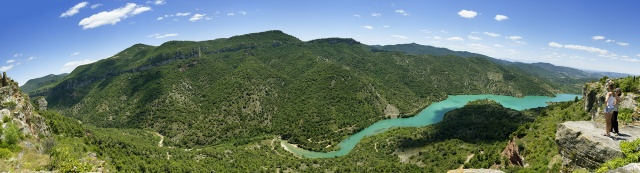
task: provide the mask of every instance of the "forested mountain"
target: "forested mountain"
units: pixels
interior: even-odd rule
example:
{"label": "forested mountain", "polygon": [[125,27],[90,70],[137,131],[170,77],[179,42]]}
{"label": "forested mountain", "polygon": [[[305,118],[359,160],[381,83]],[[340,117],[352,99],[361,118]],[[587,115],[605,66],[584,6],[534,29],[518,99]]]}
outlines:
{"label": "forested mountain", "polygon": [[32,79],[23,84],[20,88],[23,92],[29,94],[34,91],[50,87],[52,86],[63,79],[68,75],[68,73],[64,73],[58,75],[52,74],[38,78]]}
{"label": "forested mountain", "polygon": [[490,57],[485,55],[463,51],[455,51],[445,48],[441,48],[413,43],[409,44],[403,44],[379,46],[373,46],[375,49],[387,51],[396,51],[414,55],[436,55],[440,56],[447,55],[451,55],[469,58],[470,57],[478,57],[488,59],[499,64],[516,67],[532,75],[535,75],[540,78],[544,78],[551,81],[562,85],[564,89],[570,92],[575,93],[579,92],[584,83],[599,79],[604,76],[616,78],[629,76],[629,74],[616,73],[610,72],[590,72],[568,67],[558,66],[547,63],[533,63],[511,62]]}
{"label": "forested mountain", "polygon": [[154,130],[166,136],[165,145],[187,147],[211,145],[232,141],[240,143],[245,139],[263,135],[279,135],[304,148],[319,151],[335,150],[325,146],[333,146],[349,135],[383,118],[385,107],[396,107],[402,116],[410,116],[435,101],[443,100],[448,94],[497,94],[518,96],[531,95],[551,95],[560,92],[557,85],[546,80],[531,76],[514,67],[500,65],[483,58],[465,58],[450,55],[442,56],[410,55],[396,52],[372,51],[372,47],[361,44],[354,39],[336,38],[319,39],[305,42],[279,31],[268,31],[200,42],[182,41],[171,41],[158,46],[136,44],[107,59],[78,67],[55,86],[32,94],[32,97],[45,95],[51,109],[89,124],[101,127],[134,128]]}

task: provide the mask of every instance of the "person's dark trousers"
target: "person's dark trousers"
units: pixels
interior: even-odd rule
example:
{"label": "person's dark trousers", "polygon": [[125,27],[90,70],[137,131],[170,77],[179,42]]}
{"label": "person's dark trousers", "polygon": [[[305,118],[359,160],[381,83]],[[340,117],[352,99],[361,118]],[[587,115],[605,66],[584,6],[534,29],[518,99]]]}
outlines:
{"label": "person's dark trousers", "polygon": [[618,115],[618,111],[614,111],[612,117],[611,122],[612,120],[612,132],[619,133],[618,124],[618,118],[617,120]]}

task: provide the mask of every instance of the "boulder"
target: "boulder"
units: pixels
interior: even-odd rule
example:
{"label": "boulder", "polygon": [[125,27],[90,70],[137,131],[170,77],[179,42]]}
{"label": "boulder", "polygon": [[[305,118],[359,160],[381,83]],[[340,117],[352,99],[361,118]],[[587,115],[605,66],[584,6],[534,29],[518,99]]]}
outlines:
{"label": "boulder", "polygon": [[640,173],[640,163],[632,163],[622,167],[618,168],[610,171],[607,172],[609,173]]}
{"label": "boulder", "polygon": [[635,126],[630,126],[620,127],[621,134],[616,137],[611,137],[603,136],[605,129],[604,125],[596,123],[592,121],[568,121],[557,125],[557,129],[555,141],[559,148],[559,152],[563,159],[563,167],[571,170],[575,168],[582,168],[595,169],[605,162],[612,159],[624,156],[620,148],[620,141],[632,141],[640,137],[640,128]]}

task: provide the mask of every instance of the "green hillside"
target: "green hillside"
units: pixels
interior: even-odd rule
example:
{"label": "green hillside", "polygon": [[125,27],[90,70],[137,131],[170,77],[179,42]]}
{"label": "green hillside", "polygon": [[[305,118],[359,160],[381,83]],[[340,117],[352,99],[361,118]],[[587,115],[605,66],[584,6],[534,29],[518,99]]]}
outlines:
{"label": "green hillside", "polygon": [[245,139],[263,135],[278,135],[304,148],[319,151],[335,150],[324,146],[333,146],[349,135],[383,118],[383,112],[387,105],[392,105],[400,110],[401,116],[410,116],[435,101],[443,100],[448,94],[497,94],[517,96],[532,95],[552,95],[559,92],[558,86],[543,79],[533,77],[514,67],[500,65],[483,58],[463,58],[456,56],[438,56],[410,55],[396,52],[372,51],[372,47],[361,44],[353,39],[333,38],[321,39],[305,42],[279,31],[263,32],[201,42],[172,41],[156,46],[137,44],[109,58],[78,67],[62,81],[53,87],[31,96],[45,95],[51,109],[89,124],[101,127],[134,128],[152,130],[166,136],[165,145],[187,147],[213,145],[225,142],[245,143]]}
{"label": "green hillside", "polygon": [[36,93],[38,89],[39,90],[42,90],[50,87],[56,84],[63,79],[68,75],[68,73],[64,73],[58,75],[52,74],[38,78],[32,79],[23,84],[20,88],[24,93],[30,94],[35,91]]}

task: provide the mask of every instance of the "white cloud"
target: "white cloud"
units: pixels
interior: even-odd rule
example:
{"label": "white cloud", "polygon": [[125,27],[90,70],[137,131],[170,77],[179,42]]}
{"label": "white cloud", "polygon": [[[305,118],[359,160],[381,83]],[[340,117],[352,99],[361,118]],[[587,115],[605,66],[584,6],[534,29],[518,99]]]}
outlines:
{"label": "white cloud", "polygon": [[490,32],[484,32],[484,34],[492,37],[498,37],[502,35]]}
{"label": "white cloud", "polygon": [[239,11],[238,14],[245,15],[248,13],[244,11]]}
{"label": "white cloud", "polygon": [[90,7],[92,9],[94,9],[103,5],[104,4],[99,3],[97,4],[95,4]]}
{"label": "white cloud", "polygon": [[624,61],[635,62],[637,63],[640,62],[640,60],[636,59],[620,59]]}
{"label": "white cloud", "polygon": [[447,38],[447,40],[452,41],[464,41],[464,39],[459,37],[449,37],[451,38]]}
{"label": "white cloud", "polygon": [[490,47],[480,44],[472,43],[474,44],[467,44],[467,46],[471,47],[471,48],[484,50],[485,49],[490,49]]}
{"label": "white cloud", "polygon": [[17,53],[12,56],[14,57],[19,57],[23,55],[22,53]]}
{"label": "white cloud", "polygon": [[505,47],[502,45],[498,44],[494,44],[495,47]]}
{"label": "white cloud", "polygon": [[592,39],[595,40],[602,40],[606,38],[603,36],[593,36]]}
{"label": "white cloud", "polygon": [[604,42],[610,43],[611,42],[615,42],[615,40],[608,39]]}
{"label": "white cloud", "polygon": [[434,37],[432,38],[434,39],[441,40],[444,39],[438,36],[436,36]]}
{"label": "white cloud", "polygon": [[515,41],[514,44],[517,45],[527,45],[527,43],[523,41]]}
{"label": "white cloud", "polygon": [[187,13],[176,13],[175,17],[176,16],[187,16],[191,14],[190,12],[185,12]]}
{"label": "white cloud", "polygon": [[205,17],[205,20],[212,20],[214,18],[210,17]]}
{"label": "white cloud", "polygon": [[8,66],[4,66],[0,67],[0,71],[5,72],[12,68],[13,68],[14,65],[10,65]]}
{"label": "white cloud", "polygon": [[506,20],[509,18],[507,16],[503,15],[496,15],[494,19],[498,21]]}
{"label": "white cloud", "polygon": [[628,46],[629,44],[630,43],[620,42],[615,43],[621,46]]}
{"label": "white cloud", "polygon": [[148,37],[162,38],[175,36],[179,35],[176,33],[173,33],[169,34],[162,35],[158,34],[155,34],[147,36]]}
{"label": "white cloud", "polygon": [[474,11],[466,10],[462,10],[459,12],[458,13],[461,17],[470,19],[475,17],[475,15],[476,17],[478,13]]}
{"label": "white cloud", "polygon": [[151,7],[139,6],[134,3],[129,3],[125,6],[111,11],[103,11],[86,18],[82,19],[78,24],[84,28],[82,29],[87,29],[94,28],[105,25],[109,24],[114,25],[122,20],[133,16],[141,13],[147,11],[151,10]]}
{"label": "white cloud", "polygon": [[508,36],[510,37],[505,37],[511,40],[516,41],[520,39],[522,39],[522,37],[518,36]]}
{"label": "white cloud", "polygon": [[145,3],[152,3],[156,5],[162,5],[166,4],[165,0],[157,0],[153,1],[148,1]]}
{"label": "white cloud", "polygon": [[75,56],[81,54],[79,52],[75,52],[70,55],[71,56]]}
{"label": "white cloud", "polygon": [[371,16],[376,17],[380,16],[383,14],[377,13],[371,13]]}
{"label": "white cloud", "polygon": [[360,26],[363,28],[371,30],[373,29],[373,26],[365,25],[367,26]]}
{"label": "white cloud", "polygon": [[163,17],[159,17],[155,20],[163,20],[165,18]]}
{"label": "white cloud", "polygon": [[522,53],[513,49],[509,49],[507,50],[503,50],[506,52],[510,54],[522,54]]}
{"label": "white cloud", "polygon": [[29,61],[35,59],[37,57],[30,57],[26,60]]}
{"label": "white cloud", "polygon": [[403,39],[408,39],[408,37],[400,35],[390,35],[393,37]]}
{"label": "white cloud", "polygon": [[468,39],[473,40],[482,40],[480,37],[476,37],[471,35],[468,35]]}
{"label": "white cloud", "polygon": [[439,32],[444,33],[449,33],[445,30],[442,30]]}
{"label": "white cloud", "polygon": [[90,3],[86,2],[81,2],[72,7],[68,10],[60,15],[59,17],[69,17],[74,15],[78,13],[80,9],[85,7]]}
{"label": "white cloud", "polygon": [[192,16],[189,20],[189,21],[194,22],[202,19],[206,14],[196,14]]}
{"label": "white cloud", "polygon": [[410,14],[407,12],[401,9],[399,10],[395,10],[395,12],[401,14],[405,16],[409,16]]}
{"label": "white cloud", "polygon": [[354,17],[362,17],[359,15],[354,15]]}
{"label": "white cloud", "polygon": [[90,60],[86,59],[88,60],[76,61],[74,61],[66,63],[62,68],[61,71],[70,71],[81,65],[89,64],[95,62],[95,61]]}
{"label": "white cloud", "polygon": [[6,63],[12,63],[16,61],[13,59],[9,59],[11,60],[7,60]]}
{"label": "white cloud", "polygon": [[552,47],[556,47],[561,48],[563,47],[563,45],[555,42],[550,42],[548,45]]}
{"label": "white cloud", "polygon": [[562,47],[569,49],[579,50],[588,51],[588,52],[601,54],[601,55],[609,53],[607,50],[605,50],[593,47],[589,47],[580,45],[565,45]]}
{"label": "white cloud", "polygon": [[227,16],[234,16],[236,14],[232,12],[231,13],[227,13]]}
{"label": "white cloud", "polygon": [[137,7],[132,13],[131,11],[131,16],[139,14],[143,12],[151,10],[151,8],[150,7],[140,6],[142,7]]}
{"label": "white cloud", "polygon": [[383,28],[389,28],[391,26],[387,25],[384,25]]}
{"label": "white cloud", "polygon": [[640,57],[640,54],[635,55],[639,57]]}

